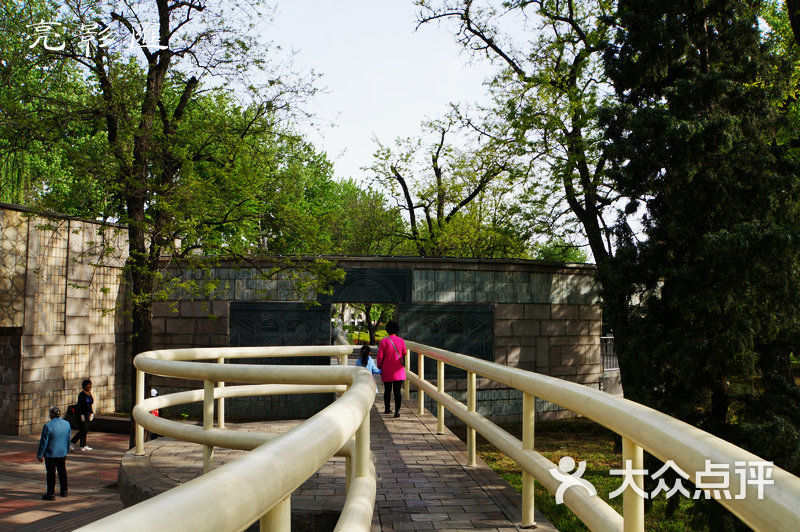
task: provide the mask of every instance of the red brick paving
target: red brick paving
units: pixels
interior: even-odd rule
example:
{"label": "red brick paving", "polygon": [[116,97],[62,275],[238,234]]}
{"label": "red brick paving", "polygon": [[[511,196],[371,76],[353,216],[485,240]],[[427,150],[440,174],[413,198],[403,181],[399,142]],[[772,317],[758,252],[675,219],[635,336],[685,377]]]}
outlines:
{"label": "red brick paving", "polygon": [[[405,407],[400,418],[381,414],[373,407],[371,418],[371,439],[378,479],[373,531],[454,530],[516,531],[520,512],[520,496],[480,460],[476,468],[465,467],[466,451],[463,443],[448,430],[445,435],[436,435],[436,419],[429,414],[418,416]],[[67,462],[71,496],[50,501],[40,500],[45,488],[44,466],[35,459],[39,435],[18,437],[0,436],[0,531],[55,531],[72,530],[121,509],[116,484],[118,465],[129,444],[127,435],[90,433],[89,443],[94,451],[70,453]],[[173,484],[190,480],[202,473],[202,446],[160,438],[147,444],[153,466],[147,474],[154,479],[167,480]],[[293,494],[291,503],[294,510],[337,511],[344,505],[344,458],[333,458]],[[232,425],[231,429],[283,432],[298,422],[278,422]],[[215,449],[215,461],[218,466],[242,455],[242,451]],[[555,530],[539,515],[540,530]]]}
{"label": "red brick paving", "polygon": [[45,466],[36,459],[39,435],[16,436],[0,436],[0,531],[40,531],[44,532],[72,530],[122,509],[116,486],[117,472],[121,458],[128,448],[128,436],[90,432],[88,442],[94,451],[71,451],[67,459],[67,468],[69,483],[69,495],[66,499],[57,496],[55,501],[44,501],[40,499],[45,490]]}

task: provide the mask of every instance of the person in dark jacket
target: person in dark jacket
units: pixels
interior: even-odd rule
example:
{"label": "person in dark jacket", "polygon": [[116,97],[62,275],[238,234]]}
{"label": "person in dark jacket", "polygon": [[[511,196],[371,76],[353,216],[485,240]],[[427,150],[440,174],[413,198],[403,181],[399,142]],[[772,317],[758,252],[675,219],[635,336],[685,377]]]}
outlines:
{"label": "person in dark jacket", "polygon": [[65,462],[68,451],[71,428],[69,423],[61,418],[61,410],[54,405],[49,412],[50,421],[43,426],[42,432],[37,453],[38,462],[44,461],[46,470],[46,493],[42,496],[42,500],[54,500],[55,478],[56,470],[58,474],[61,496],[66,497],[68,493],[68,482]]}
{"label": "person in dark jacket", "polygon": [[93,449],[88,446],[86,441],[90,423],[93,418],[93,404],[94,400],[91,392],[92,386],[91,380],[87,379],[82,382],[82,391],[79,393],[76,406],[78,411],[80,426],[79,430],[71,440],[70,449],[75,449],[74,444],[80,440],[80,451],[89,451]]}

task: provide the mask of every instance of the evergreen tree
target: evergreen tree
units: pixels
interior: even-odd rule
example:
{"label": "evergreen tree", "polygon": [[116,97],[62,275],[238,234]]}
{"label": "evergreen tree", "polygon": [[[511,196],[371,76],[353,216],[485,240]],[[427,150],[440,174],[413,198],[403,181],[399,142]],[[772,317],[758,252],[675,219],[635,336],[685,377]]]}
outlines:
{"label": "evergreen tree", "polygon": [[[706,429],[796,473],[800,472],[798,431],[800,396],[791,371],[790,357],[800,343],[800,225],[797,176],[778,134],[785,118],[779,105],[781,78],[788,78],[779,59],[770,55],[760,37],[756,3],[739,0],[705,1],[631,0],[619,3],[617,40],[606,50],[606,68],[620,101],[606,115],[609,157],[617,187],[629,200],[628,215],[644,204],[643,239],[636,237],[620,222],[618,254],[602,269],[606,299],[627,302],[627,313],[612,318],[623,327],[614,333],[623,339],[619,355],[628,373],[624,382],[626,396]],[[714,515],[720,507],[703,504],[707,527],[735,527],[729,516]]]}

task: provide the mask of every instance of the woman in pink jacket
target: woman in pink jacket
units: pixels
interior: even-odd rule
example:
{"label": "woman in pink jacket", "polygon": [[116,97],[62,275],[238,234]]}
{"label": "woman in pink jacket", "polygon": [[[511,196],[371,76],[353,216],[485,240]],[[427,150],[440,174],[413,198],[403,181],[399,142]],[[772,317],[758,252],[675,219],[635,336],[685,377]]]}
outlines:
{"label": "woman in pink jacket", "polygon": [[396,321],[388,321],[386,329],[389,336],[382,339],[379,345],[377,357],[377,365],[381,372],[381,377],[385,387],[384,398],[385,409],[383,413],[391,413],[390,407],[392,391],[394,391],[395,405],[394,417],[399,417],[401,404],[401,386],[406,377],[404,366],[404,358],[406,354],[406,347],[403,339],[398,336],[399,326]]}

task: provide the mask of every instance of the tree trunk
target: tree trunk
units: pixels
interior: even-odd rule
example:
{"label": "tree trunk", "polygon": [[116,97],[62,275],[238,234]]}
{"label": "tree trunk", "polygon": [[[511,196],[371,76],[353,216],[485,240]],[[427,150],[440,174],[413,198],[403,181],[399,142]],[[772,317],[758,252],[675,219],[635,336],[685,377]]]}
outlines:
{"label": "tree trunk", "polygon": [[[132,360],[138,354],[152,349],[152,302],[153,280],[152,273],[148,269],[146,238],[146,234],[142,227],[145,218],[144,207],[144,202],[133,199],[128,202],[128,213],[131,221],[129,225],[129,256],[127,265],[130,277],[131,285],[130,295],[131,299],[131,352]],[[132,366],[131,379],[131,414],[136,402],[136,369]],[[130,446],[134,447],[134,423],[132,415],[131,422]]]}
{"label": "tree trunk", "polygon": [[366,326],[369,336],[369,341],[370,345],[374,344],[375,342],[376,323],[372,323],[371,316],[372,303],[366,303],[364,307],[365,313],[365,322]]}

